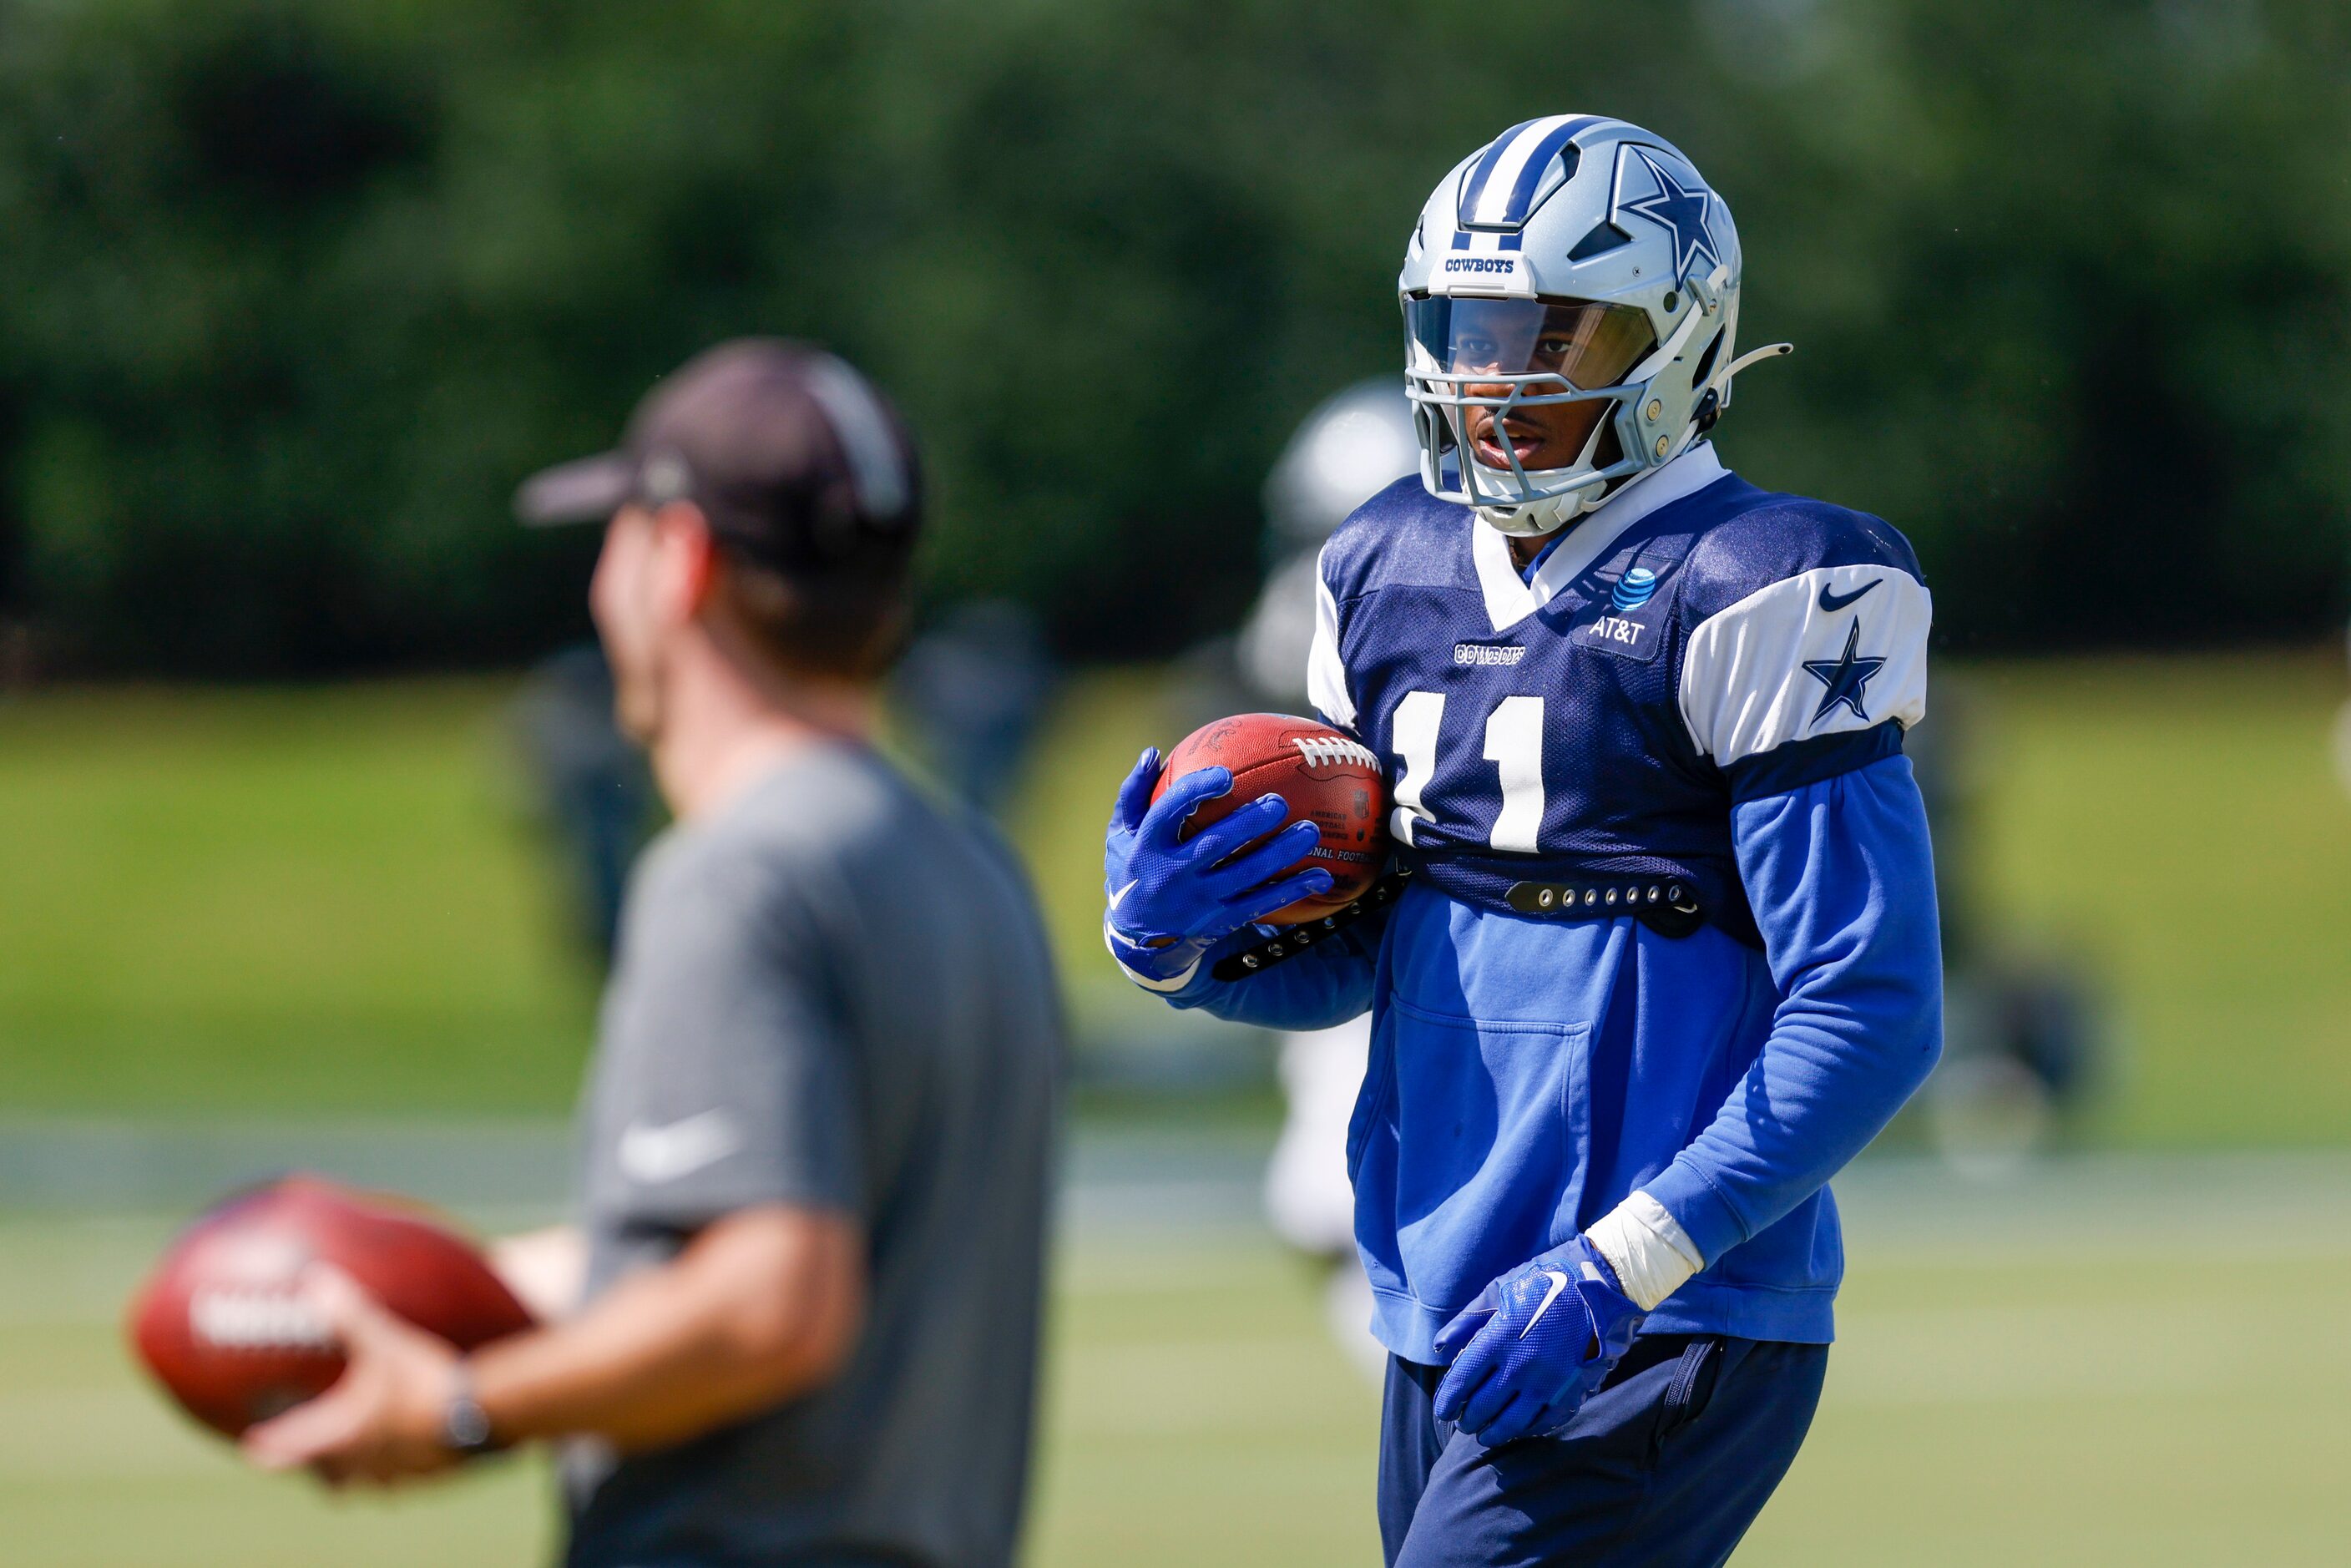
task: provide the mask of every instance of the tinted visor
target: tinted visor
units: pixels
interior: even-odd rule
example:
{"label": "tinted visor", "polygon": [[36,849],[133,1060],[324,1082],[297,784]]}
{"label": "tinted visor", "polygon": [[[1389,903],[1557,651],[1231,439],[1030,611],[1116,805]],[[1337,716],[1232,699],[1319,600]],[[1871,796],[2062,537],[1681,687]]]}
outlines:
{"label": "tinted visor", "polygon": [[1614,386],[1656,347],[1656,340],[1646,313],[1637,308],[1585,302],[1432,297],[1410,299],[1406,307],[1409,334],[1440,375],[1557,376],[1580,392]]}

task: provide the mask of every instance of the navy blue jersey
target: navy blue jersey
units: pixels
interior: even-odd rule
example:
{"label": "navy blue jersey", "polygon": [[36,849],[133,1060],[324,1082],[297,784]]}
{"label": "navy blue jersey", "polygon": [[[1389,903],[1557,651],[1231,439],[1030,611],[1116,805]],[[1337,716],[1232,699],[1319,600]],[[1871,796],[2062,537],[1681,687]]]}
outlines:
{"label": "navy blue jersey", "polygon": [[[1928,830],[1900,737],[1923,716],[1929,601],[1908,546],[1876,518],[1747,486],[1702,445],[1627,487],[1567,531],[1525,576],[1498,531],[1407,481],[1367,502],[1325,547],[1309,687],[1317,707],[1382,756],[1394,779],[1398,852],[1417,874],[1396,902],[1280,963],[1220,981],[1215,959],[1259,940],[1244,930],[1183,977],[1143,980],[1173,1003],[1276,1028],[1316,1028],[1370,1010],[1374,1042],[1347,1147],[1358,1245],[1374,1291],[1374,1333],[1404,1360],[1430,1363],[1439,1330],[1489,1283],[1634,1203],[1659,1208],[1693,1268],[1648,1316],[1647,1331],[1815,1343],[1829,1339],[1843,1250],[1828,1181],[1920,1084],[1940,1049],[1939,949]],[[1697,889],[1699,923],[1658,921],[1646,891],[1662,883]],[[1577,920],[1525,901],[1536,887],[1580,889]]]}
{"label": "navy blue jersey", "polygon": [[1729,474],[1703,445],[1643,481],[1565,537],[1525,581],[1503,536],[1406,479],[1365,503],[1332,538],[1322,555],[1322,618],[1310,680],[1316,705],[1393,763],[1395,841],[1415,869],[1455,898],[1497,909],[1520,881],[1645,888],[1667,878],[1690,883],[1711,922],[1750,945],[1760,940],[1735,867],[1729,821],[1731,802],[1834,776],[1899,750],[1902,727],[1923,715],[1928,598],[1907,541],[1878,519],[1813,500],[1763,492]]}

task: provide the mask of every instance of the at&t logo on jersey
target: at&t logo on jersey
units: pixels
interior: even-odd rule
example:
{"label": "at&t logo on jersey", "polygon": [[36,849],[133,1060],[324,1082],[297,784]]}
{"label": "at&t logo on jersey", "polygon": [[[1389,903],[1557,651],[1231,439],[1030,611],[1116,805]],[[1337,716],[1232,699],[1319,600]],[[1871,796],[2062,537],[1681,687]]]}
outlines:
{"label": "at&t logo on jersey", "polygon": [[1647,568],[1636,566],[1625,572],[1612,590],[1612,605],[1617,612],[1628,612],[1646,603],[1657,590],[1657,579],[1656,573]]}
{"label": "at&t logo on jersey", "polygon": [[1603,614],[1589,627],[1589,633],[1594,640],[1637,647],[1646,627],[1620,616]]}

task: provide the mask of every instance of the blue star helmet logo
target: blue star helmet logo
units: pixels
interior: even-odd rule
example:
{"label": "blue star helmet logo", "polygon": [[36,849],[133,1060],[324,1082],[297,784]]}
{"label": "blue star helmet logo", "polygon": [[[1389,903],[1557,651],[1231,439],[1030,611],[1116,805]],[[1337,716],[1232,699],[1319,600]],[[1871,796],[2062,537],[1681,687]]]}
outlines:
{"label": "blue star helmet logo", "polygon": [[1714,198],[1703,184],[1687,188],[1645,149],[1636,146],[1627,149],[1649,171],[1657,187],[1656,193],[1633,202],[1618,197],[1617,213],[1633,213],[1671,232],[1673,246],[1673,278],[1678,280],[1693,276],[1693,263],[1702,256],[1712,267],[1722,261],[1708,222]]}
{"label": "blue star helmet logo", "polygon": [[1870,719],[1864,705],[1866,685],[1888,662],[1883,657],[1858,657],[1859,618],[1851,624],[1841,657],[1835,660],[1804,661],[1803,669],[1824,685],[1824,693],[1810,722],[1816,724],[1840,705],[1865,724]]}

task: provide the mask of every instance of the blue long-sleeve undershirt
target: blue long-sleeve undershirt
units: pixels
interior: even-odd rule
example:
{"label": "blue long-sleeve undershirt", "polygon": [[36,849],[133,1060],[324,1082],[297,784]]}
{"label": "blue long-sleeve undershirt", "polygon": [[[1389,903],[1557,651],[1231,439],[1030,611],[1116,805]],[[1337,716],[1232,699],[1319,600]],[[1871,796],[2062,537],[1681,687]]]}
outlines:
{"label": "blue long-sleeve undershirt", "polygon": [[[1665,1205],[1709,1264],[1651,1323],[1692,1331],[1823,1339],[1840,1261],[1833,1208],[1800,1215],[1925,1080],[1941,1048],[1939,941],[1926,815],[1907,759],[1896,755],[1831,778],[1732,806],[1737,862],[1765,944],[1761,955],[1710,928],[1675,941],[1625,921],[1552,924],[1463,905],[1419,884],[1383,915],[1261,974],[1224,985],[1201,971],[1168,1001],[1270,1028],[1313,1029],[1374,1010],[1373,1084],[1357,1113],[1358,1233],[1382,1301],[1382,1337],[1408,1356],[1426,1336],[1406,1319],[1439,1322],[1495,1276],[1565,1240],[1637,1186]],[[1560,1124],[1495,1119],[1491,1107],[1531,1092],[1582,1098],[1589,1117]],[[1550,1070],[1528,1029],[1553,1025],[1581,1080],[1529,1085],[1528,1074]],[[1489,1125],[1489,1146],[1467,1150],[1428,1130]],[[1458,1021],[1521,1031],[1505,1050],[1461,1034]],[[1524,1203],[1529,1182],[1556,1186],[1555,1202]],[[1714,1266],[1735,1248],[1742,1260],[1729,1272]]]}
{"label": "blue long-sleeve undershirt", "polygon": [[1671,1212],[1709,1260],[1782,1218],[1859,1153],[1922,1084],[1939,1055],[1942,1035],[1940,939],[1931,852],[1924,805],[1906,758],[1898,756],[1792,790],[1734,805],[1733,835],[1740,874],[1761,932],[1778,1002],[1762,1048],[1712,1120],[1646,1189]]}

